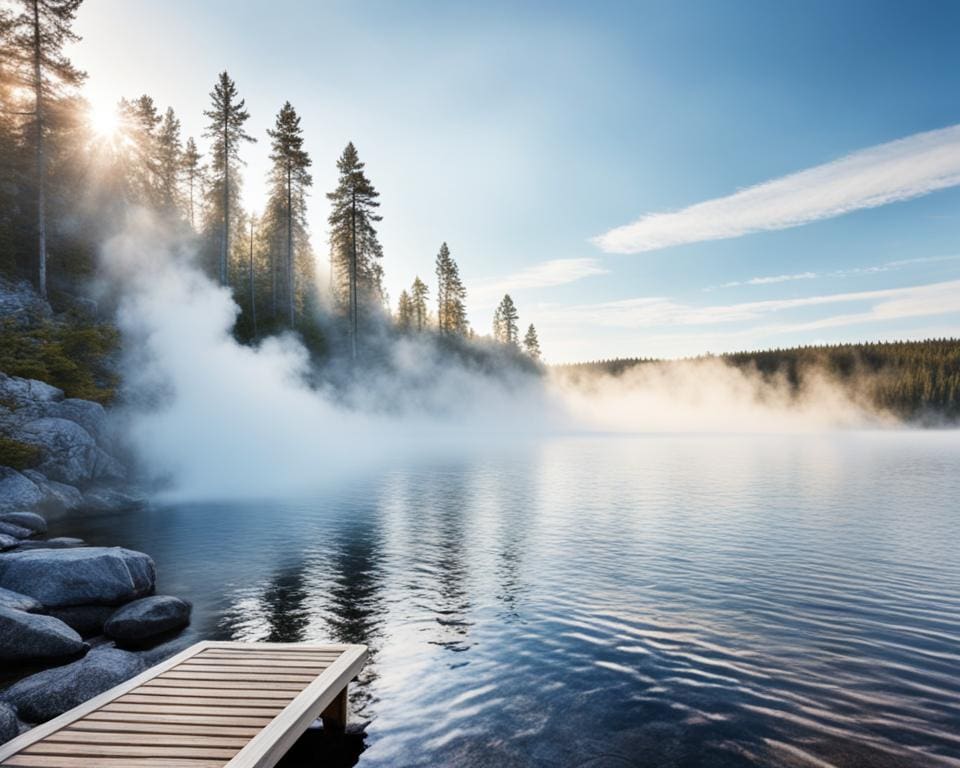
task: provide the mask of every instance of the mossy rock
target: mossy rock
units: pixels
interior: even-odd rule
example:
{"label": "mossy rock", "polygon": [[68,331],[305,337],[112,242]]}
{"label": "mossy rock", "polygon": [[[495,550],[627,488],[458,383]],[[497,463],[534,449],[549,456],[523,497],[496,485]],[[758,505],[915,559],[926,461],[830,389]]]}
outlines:
{"label": "mossy rock", "polygon": [[6,466],[18,470],[30,469],[38,465],[41,460],[41,450],[38,446],[22,442],[7,436],[0,435],[0,466]]}

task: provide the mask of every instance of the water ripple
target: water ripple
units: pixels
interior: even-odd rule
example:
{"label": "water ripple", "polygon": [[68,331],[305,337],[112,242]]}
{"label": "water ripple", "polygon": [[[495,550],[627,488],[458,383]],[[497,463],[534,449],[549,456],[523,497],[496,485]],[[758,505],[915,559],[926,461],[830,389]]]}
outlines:
{"label": "water ripple", "polygon": [[163,589],[194,599],[197,637],[365,642],[373,655],[351,697],[353,715],[370,723],[360,766],[804,766],[844,768],[960,765],[960,438],[905,434],[872,436],[622,438],[557,440],[532,449],[440,466],[404,466],[351,491],[306,501],[178,507],[104,522],[82,521],[61,532],[146,549],[159,564]]}

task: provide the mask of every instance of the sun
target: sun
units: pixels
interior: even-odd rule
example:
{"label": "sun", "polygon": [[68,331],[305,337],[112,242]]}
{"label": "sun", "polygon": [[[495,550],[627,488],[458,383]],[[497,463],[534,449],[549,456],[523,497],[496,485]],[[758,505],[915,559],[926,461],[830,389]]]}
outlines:
{"label": "sun", "polygon": [[95,134],[102,137],[107,137],[116,133],[119,127],[119,116],[116,104],[108,102],[102,103],[91,103],[88,108],[88,117],[90,125]]}

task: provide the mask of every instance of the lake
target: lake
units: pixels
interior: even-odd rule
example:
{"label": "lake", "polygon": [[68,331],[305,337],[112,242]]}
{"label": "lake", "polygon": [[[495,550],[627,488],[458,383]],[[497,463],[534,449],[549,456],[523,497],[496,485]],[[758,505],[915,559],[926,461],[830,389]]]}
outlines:
{"label": "lake", "polygon": [[59,522],[52,535],[78,535],[95,544],[122,545],[150,553],[159,567],[159,590],[194,601],[194,639],[361,642],[371,646],[371,659],[352,696],[353,719],[370,722],[359,766],[853,766],[960,765],[960,433],[891,431],[817,435],[574,437],[428,464],[410,462],[311,499],[170,505],[118,516]]}

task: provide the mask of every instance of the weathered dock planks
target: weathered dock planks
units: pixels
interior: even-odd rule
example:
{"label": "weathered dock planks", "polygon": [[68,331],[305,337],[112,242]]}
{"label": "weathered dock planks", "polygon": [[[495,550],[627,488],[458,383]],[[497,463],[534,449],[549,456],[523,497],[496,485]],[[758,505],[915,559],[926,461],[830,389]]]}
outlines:
{"label": "weathered dock planks", "polygon": [[201,642],[163,663],[0,747],[0,766],[39,768],[272,768],[313,721],[321,716],[329,726],[345,726],[348,684],[362,668],[367,656],[366,646],[214,642]]}

